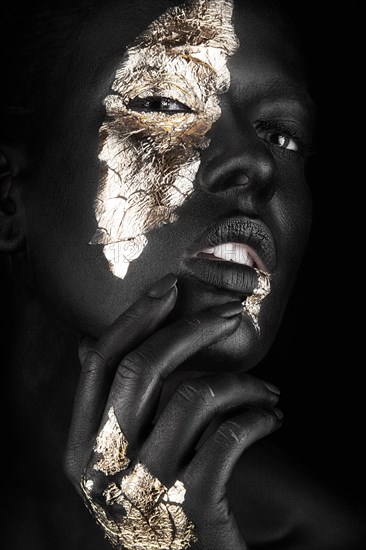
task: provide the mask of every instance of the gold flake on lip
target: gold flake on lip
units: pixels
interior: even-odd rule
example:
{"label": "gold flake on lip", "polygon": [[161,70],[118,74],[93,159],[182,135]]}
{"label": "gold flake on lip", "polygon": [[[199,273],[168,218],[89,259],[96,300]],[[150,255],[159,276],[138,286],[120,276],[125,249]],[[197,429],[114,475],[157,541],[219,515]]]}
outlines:
{"label": "gold flake on lip", "polygon": [[[238,49],[238,41],[231,21],[233,8],[233,0],[191,0],[166,12],[149,26],[127,50],[121,67],[117,70],[111,93],[105,98],[106,116],[99,133],[101,175],[95,209],[98,228],[91,244],[103,244],[103,251],[113,273],[124,279],[131,261],[140,256],[148,241],[146,236],[151,230],[177,220],[176,210],[193,191],[193,184],[200,166],[200,152],[209,145],[206,135],[221,114],[219,95],[227,91],[230,84],[230,75],[227,65],[228,58]],[[148,98],[163,98],[183,104],[186,108],[182,111],[176,110],[172,113],[133,107],[133,101]]]}
{"label": "gold flake on lip", "polygon": [[243,303],[243,313],[247,313],[251,319],[258,334],[260,333],[259,319],[259,315],[262,302],[270,292],[271,288],[270,281],[271,277],[269,273],[256,269],[255,270],[258,276],[258,286],[254,290],[252,294],[246,298],[246,299]]}

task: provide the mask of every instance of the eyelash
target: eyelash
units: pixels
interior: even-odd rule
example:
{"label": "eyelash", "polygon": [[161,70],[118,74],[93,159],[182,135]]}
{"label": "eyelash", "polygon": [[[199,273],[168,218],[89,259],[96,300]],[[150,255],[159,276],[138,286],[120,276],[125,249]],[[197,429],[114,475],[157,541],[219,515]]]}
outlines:
{"label": "eyelash", "polygon": [[[265,121],[263,120],[254,122],[254,126],[260,138],[264,140],[270,147],[275,148],[284,154],[291,155],[297,155],[303,157],[307,157],[313,152],[313,148],[305,140],[294,128],[282,122],[274,121]],[[137,97],[130,100],[126,106],[129,110],[148,113],[163,113],[169,116],[179,113],[193,113],[194,111],[184,104],[171,98],[160,96],[150,96],[142,98]],[[276,134],[283,137],[294,141],[297,147],[296,150],[281,146],[271,142],[270,137]],[[264,137],[260,137],[260,133],[266,133]],[[176,108],[168,108],[175,104]],[[164,101],[166,105],[164,110],[163,106]]]}
{"label": "eyelash", "polygon": [[[139,112],[156,113],[163,113],[169,116],[179,113],[192,113],[193,111],[186,105],[176,100],[167,97],[159,96],[151,96],[142,98],[137,97],[130,100],[126,106],[130,110]],[[169,109],[168,108],[175,104],[176,108]],[[165,108],[163,107],[164,102],[166,103]]]}
{"label": "eyelash", "polygon": [[[254,127],[260,138],[267,142],[269,146],[277,149],[286,154],[305,156],[311,151],[311,146],[306,141],[303,136],[298,133],[294,128],[282,122],[274,121],[255,121]],[[269,138],[274,135],[278,135],[293,140],[297,146],[297,150],[289,149],[270,142]],[[267,134],[262,138],[261,133]]]}

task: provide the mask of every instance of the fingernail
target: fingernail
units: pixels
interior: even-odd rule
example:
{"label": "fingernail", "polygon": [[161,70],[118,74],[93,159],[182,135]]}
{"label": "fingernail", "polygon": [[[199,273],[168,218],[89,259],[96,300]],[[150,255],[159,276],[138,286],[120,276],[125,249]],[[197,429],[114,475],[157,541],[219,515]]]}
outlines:
{"label": "fingernail", "polygon": [[264,385],[266,386],[268,390],[277,395],[280,395],[281,393],[280,389],[276,387],[276,386],[269,382],[265,381],[263,381]]}
{"label": "fingernail", "polygon": [[242,313],[243,309],[243,305],[241,302],[237,301],[233,301],[228,303],[216,306],[210,309],[216,314],[221,317],[226,318],[230,318]]}
{"label": "fingernail", "polygon": [[177,277],[172,274],[168,274],[158,281],[147,291],[147,295],[153,298],[157,299],[161,298],[165,295],[175,286],[177,281]]}
{"label": "fingernail", "polygon": [[284,414],[280,409],[274,408],[273,411],[275,415],[276,415],[279,420],[282,420],[284,416]]}

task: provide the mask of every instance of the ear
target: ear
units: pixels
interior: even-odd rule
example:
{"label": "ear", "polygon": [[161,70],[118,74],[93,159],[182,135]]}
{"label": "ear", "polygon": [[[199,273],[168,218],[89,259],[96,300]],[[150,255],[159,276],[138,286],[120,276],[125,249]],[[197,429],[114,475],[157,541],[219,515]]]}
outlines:
{"label": "ear", "polygon": [[25,212],[22,195],[22,189],[21,182],[26,171],[28,163],[27,155],[24,146],[18,144],[6,145],[0,143],[0,253],[11,254],[17,253],[25,248]]}

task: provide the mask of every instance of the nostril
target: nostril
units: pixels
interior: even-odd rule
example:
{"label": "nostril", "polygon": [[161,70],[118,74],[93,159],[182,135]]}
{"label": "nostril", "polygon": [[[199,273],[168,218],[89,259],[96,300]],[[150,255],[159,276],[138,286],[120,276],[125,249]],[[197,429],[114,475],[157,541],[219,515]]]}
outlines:
{"label": "nostril", "polygon": [[250,179],[246,174],[239,170],[234,172],[233,171],[232,175],[226,178],[226,187],[240,187],[248,185],[250,183]]}
{"label": "nostril", "polygon": [[248,184],[250,180],[248,176],[247,175],[242,173],[241,175],[236,178],[237,182],[237,185],[246,185]]}
{"label": "nostril", "polygon": [[228,174],[224,172],[226,171],[219,168],[216,172],[214,176],[208,180],[208,184],[205,185],[211,192],[215,192],[226,191],[233,188],[241,188],[250,184],[250,178],[240,169],[234,169]]}

